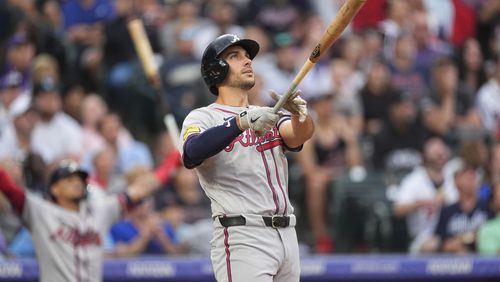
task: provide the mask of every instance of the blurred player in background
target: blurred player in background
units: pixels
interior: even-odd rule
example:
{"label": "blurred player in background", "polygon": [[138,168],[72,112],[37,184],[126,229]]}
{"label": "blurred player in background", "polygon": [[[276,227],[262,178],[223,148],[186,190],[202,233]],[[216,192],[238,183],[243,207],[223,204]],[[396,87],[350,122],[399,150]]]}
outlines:
{"label": "blurred player in background", "polygon": [[[272,108],[249,105],[248,99],[249,91],[256,83],[251,61],[259,51],[259,44],[253,40],[241,39],[234,35],[227,34],[219,37],[209,44],[202,57],[201,70],[204,79],[211,92],[217,96],[215,103],[192,111],[185,119],[181,133],[184,166],[196,169],[201,185],[211,201],[215,229],[212,244],[211,258],[216,278],[219,282],[226,281],[281,281],[285,282],[299,281],[300,271],[299,252],[295,226],[296,220],[287,194],[288,168],[284,151],[300,151],[303,143],[311,137],[313,132],[313,122],[306,109],[306,102],[299,96],[300,92],[293,94],[283,107],[292,114],[275,114]],[[271,95],[276,101],[280,96],[271,91]]]}
{"label": "blurred player in background", "polygon": [[35,250],[40,271],[40,282],[96,281],[102,281],[102,270],[104,239],[111,224],[120,218],[124,211],[134,207],[144,198],[148,196],[160,186],[158,178],[152,173],[145,175],[129,185],[126,192],[107,196],[101,189],[91,188],[87,189],[87,172],[79,168],[77,163],[65,160],[61,162],[51,176],[47,193],[50,200],[45,200],[38,196],[24,190],[14,183],[6,171],[0,168],[0,191],[3,192],[32,234]]}

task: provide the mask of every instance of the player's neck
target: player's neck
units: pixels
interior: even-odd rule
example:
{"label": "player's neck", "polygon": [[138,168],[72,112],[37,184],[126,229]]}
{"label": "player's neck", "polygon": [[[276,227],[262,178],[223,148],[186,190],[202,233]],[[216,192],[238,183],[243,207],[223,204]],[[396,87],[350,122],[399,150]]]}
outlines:
{"label": "player's neck", "polygon": [[71,201],[72,200],[64,201],[66,200],[61,200],[59,201],[58,202],[59,206],[67,210],[78,212],[80,207],[79,202]]}
{"label": "player's neck", "polygon": [[223,91],[226,89],[220,89],[219,94],[215,102],[219,104],[224,105],[238,107],[247,107],[249,103],[248,102],[248,93],[245,91],[237,89],[232,89],[227,91]]}

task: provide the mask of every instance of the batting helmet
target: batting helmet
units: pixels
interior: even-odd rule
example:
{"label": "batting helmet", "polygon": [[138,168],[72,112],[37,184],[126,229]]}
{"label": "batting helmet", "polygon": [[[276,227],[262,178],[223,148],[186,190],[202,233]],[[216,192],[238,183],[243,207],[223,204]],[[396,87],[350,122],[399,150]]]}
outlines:
{"label": "batting helmet", "polygon": [[[79,176],[86,186],[88,174],[85,170],[81,169],[79,165],[75,162],[70,160],[62,160],[59,165],[53,172],[50,177],[49,182],[47,193],[51,200],[55,201],[55,197],[52,193],[52,188],[55,183],[62,179],[66,178],[70,176],[75,175]],[[85,187],[84,198],[86,195],[86,189]]]}
{"label": "batting helmet", "polygon": [[220,58],[220,55],[228,48],[235,45],[240,46],[247,51],[252,60],[257,54],[259,50],[259,46],[256,41],[248,39],[241,39],[237,36],[232,34],[226,34],[218,37],[208,45],[203,54],[201,65],[201,73],[206,85],[208,86],[210,90],[214,95],[218,95],[218,91],[216,85],[222,82],[229,72],[229,65],[224,60]]}

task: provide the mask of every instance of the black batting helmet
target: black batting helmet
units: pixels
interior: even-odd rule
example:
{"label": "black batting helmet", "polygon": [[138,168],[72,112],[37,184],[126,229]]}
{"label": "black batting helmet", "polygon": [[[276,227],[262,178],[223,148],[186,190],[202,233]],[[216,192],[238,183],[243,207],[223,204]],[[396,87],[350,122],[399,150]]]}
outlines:
{"label": "black batting helmet", "polygon": [[208,86],[210,90],[214,95],[218,95],[218,91],[215,85],[222,82],[228,74],[229,66],[220,56],[222,52],[231,46],[238,45],[245,49],[252,60],[257,54],[259,50],[259,46],[256,41],[248,39],[241,39],[237,36],[232,34],[226,34],[218,37],[208,45],[203,54],[201,65],[201,73],[206,85]]}
{"label": "black batting helmet", "polygon": [[[59,163],[58,167],[54,170],[50,177],[48,185],[47,190],[48,195],[51,200],[55,201],[55,198],[52,193],[52,188],[55,183],[62,179],[70,176],[75,175],[79,176],[86,186],[87,181],[88,173],[79,166],[75,161],[69,160],[64,160]],[[85,195],[86,193],[86,187],[85,189]]]}

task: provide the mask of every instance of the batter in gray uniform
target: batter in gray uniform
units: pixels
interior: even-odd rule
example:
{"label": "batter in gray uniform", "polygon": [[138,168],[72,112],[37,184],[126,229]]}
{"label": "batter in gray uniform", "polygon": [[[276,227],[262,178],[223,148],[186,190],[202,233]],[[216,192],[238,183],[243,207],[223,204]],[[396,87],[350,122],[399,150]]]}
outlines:
{"label": "batter in gray uniform", "polygon": [[[298,244],[294,226],[296,221],[288,196],[288,176],[287,161],[283,152],[300,150],[304,142],[310,138],[313,132],[313,123],[307,112],[305,101],[295,92],[283,107],[291,114],[274,114],[272,108],[249,105],[248,98],[249,90],[254,86],[255,80],[251,62],[258,52],[259,46],[254,40],[240,39],[234,35],[225,34],[215,39],[206,49],[203,55],[201,66],[202,75],[211,92],[217,96],[215,103],[192,111],[185,119],[180,136],[183,147],[183,163],[188,168],[195,168],[204,191],[211,200],[212,213],[215,228],[211,245],[211,258],[216,278],[219,282],[228,281],[240,282],[244,281],[259,282],[279,281],[288,282],[299,281],[300,271]],[[279,99],[279,95],[271,93],[274,100]]]}
{"label": "batter in gray uniform", "polygon": [[120,217],[124,208],[129,208],[151,193],[159,186],[155,176],[149,175],[140,178],[129,186],[126,193],[107,195],[98,188],[90,188],[87,194],[86,179],[88,174],[79,168],[75,162],[63,161],[52,175],[50,181],[49,193],[52,201],[45,200],[40,197],[30,193],[26,193],[12,181],[5,171],[0,168],[0,191],[4,193],[14,208],[22,217],[24,223],[30,231],[32,236],[39,268],[41,282],[91,282],[102,281],[103,242],[110,225]]}

